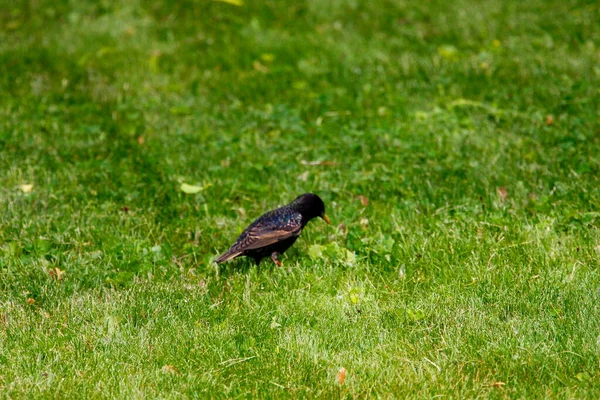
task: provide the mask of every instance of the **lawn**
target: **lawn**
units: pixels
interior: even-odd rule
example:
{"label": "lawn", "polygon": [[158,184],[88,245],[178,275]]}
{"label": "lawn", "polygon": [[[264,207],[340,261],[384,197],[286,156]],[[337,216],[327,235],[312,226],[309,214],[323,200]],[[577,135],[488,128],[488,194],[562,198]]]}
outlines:
{"label": "lawn", "polygon": [[[599,398],[600,392],[600,8],[596,1],[437,1],[425,2],[332,0],[298,1],[17,1],[0,5],[0,398],[35,398]],[[255,217],[308,191],[322,196],[333,225],[313,220],[278,268],[266,259],[258,268],[245,258],[217,266],[212,262]]]}

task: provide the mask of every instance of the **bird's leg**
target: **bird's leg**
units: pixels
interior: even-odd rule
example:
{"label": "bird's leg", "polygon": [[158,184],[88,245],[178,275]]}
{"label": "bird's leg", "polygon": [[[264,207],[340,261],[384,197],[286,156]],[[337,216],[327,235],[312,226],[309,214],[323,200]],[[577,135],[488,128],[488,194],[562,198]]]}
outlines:
{"label": "bird's leg", "polygon": [[275,264],[279,267],[283,266],[282,265],[281,261],[278,260],[278,257],[279,253],[275,252],[274,251],[271,255],[271,258]]}

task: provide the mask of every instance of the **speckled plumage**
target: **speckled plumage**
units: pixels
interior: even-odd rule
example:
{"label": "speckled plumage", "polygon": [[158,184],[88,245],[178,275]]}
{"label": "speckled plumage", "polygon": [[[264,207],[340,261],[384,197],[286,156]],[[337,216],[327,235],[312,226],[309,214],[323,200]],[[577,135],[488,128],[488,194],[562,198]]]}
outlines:
{"label": "speckled plumage", "polygon": [[220,263],[242,255],[253,258],[258,266],[263,257],[270,257],[277,265],[281,264],[277,257],[285,251],[296,241],[302,230],[310,220],[319,216],[329,223],[329,220],[325,214],[324,202],[315,194],[307,193],[298,197],[289,204],[265,213],[245,229],[228,251],[218,257],[215,262]]}

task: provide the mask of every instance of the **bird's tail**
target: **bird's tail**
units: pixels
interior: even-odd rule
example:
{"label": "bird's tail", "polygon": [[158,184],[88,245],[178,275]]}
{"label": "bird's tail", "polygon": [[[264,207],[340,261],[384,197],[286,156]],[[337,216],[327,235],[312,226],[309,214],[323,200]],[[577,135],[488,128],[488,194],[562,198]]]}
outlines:
{"label": "bird's tail", "polygon": [[228,251],[221,255],[213,261],[216,263],[221,263],[227,261],[236,257],[240,255],[242,253],[239,251],[234,251],[228,250]]}

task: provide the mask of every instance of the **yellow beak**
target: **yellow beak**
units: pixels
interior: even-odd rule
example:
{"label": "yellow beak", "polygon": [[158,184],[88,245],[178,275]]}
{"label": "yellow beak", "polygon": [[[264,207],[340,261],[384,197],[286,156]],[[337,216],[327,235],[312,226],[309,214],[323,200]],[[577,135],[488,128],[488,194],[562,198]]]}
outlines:
{"label": "yellow beak", "polygon": [[327,224],[331,224],[331,222],[327,215],[325,214],[323,214],[322,217],[325,221]]}

